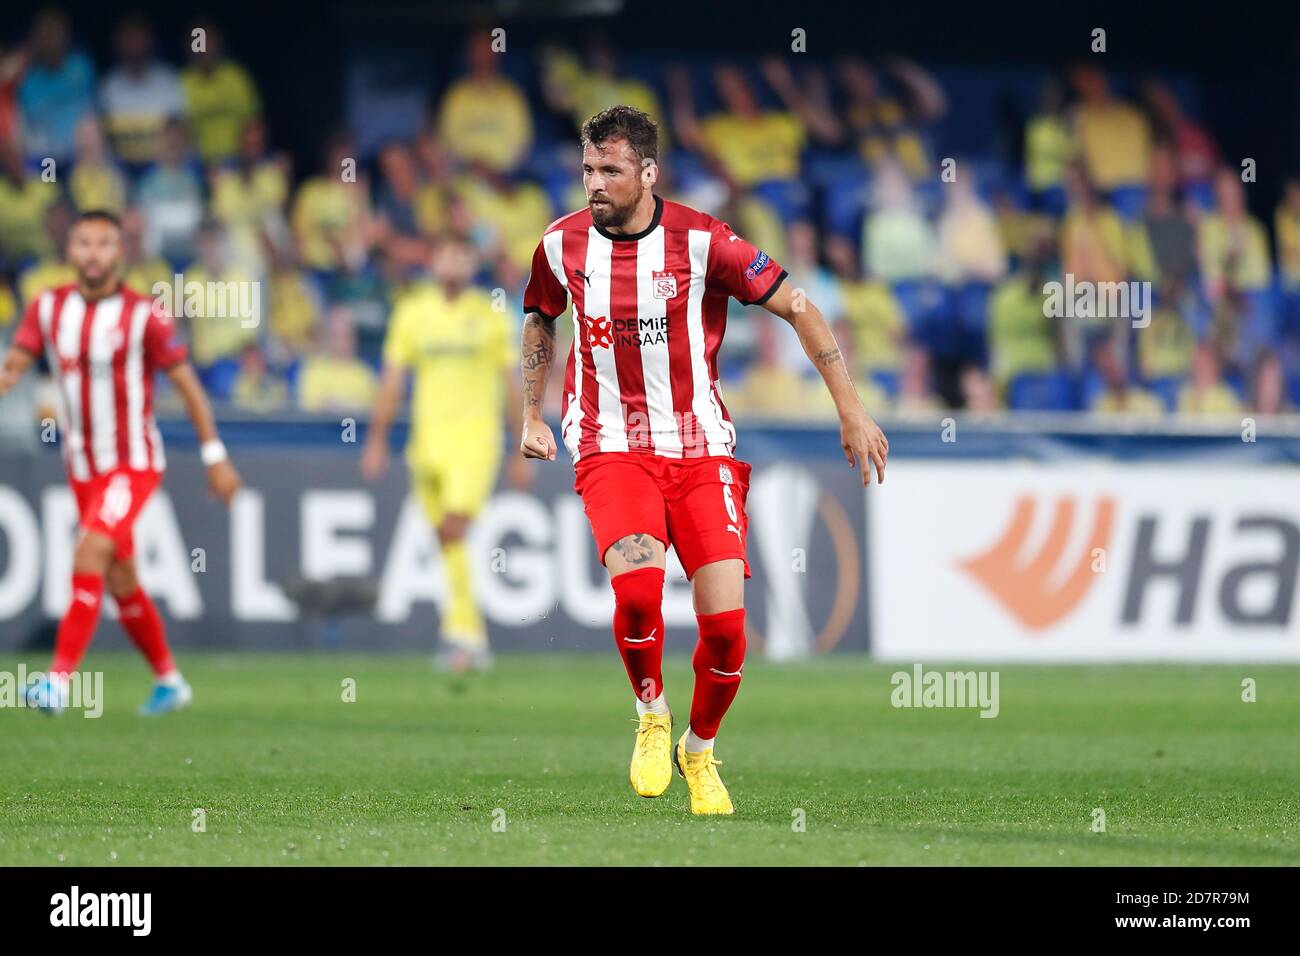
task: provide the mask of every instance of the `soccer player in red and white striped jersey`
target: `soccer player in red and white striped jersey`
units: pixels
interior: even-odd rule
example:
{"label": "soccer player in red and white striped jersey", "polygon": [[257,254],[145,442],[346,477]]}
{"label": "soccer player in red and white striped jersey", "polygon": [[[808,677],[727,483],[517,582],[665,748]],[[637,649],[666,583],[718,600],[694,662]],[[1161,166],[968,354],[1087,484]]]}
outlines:
{"label": "soccer player in red and white striped jersey", "polygon": [[[561,437],[575,464],[576,484],[615,593],[614,635],[637,697],[638,727],[630,780],[641,796],[660,796],[668,786],[673,762],[687,782],[693,814],[732,813],[732,803],[712,758],[716,731],[739,686],[745,654],[743,583],[750,576],[745,554],[748,464],[735,458],[736,433],[718,386],[717,355],[723,338],[728,298],[761,305],[790,323],[833,397],[841,420],[841,443],[850,467],[860,466],[864,485],[870,483],[870,459],[882,483],[889,442],[864,409],[831,331],[818,309],[787,283],[779,265],[715,218],[653,195],[657,174],[657,127],[643,112],[620,105],[597,114],[582,128],[583,178],[589,206],[552,223],[536,249],[524,299],[522,366],[525,401],[521,452],[526,458],[555,459],[556,442],[540,411],[553,355],[556,319],[573,303],[574,341],[565,376]],[[662,681],[663,620],[661,610],[666,548],[672,544],[691,583],[699,628],[689,725],[675,749],[670,745],[671,717]]]}
{"label": "soccer player in red and white striped jersey", "polygon": [[0,396],[9,391],[40,356],[45,358],[58,386],[63,458],[80,514],[81,533],[74,552],[71,601],[57,632],[55,650],[47,677],[29,690],[29,701],[47,711],[59,712],[70,674],[76,670],[97,628],[105,582],[118,605],[120,624],[152,666],[157,681],[141,713],[160,713],[187,705],[192,693],[175,665],[158,611],[138,581],[133,553],[133,525],[151,494],[161,484],[166,458],[151,406],[154,372],[163,370],[177,388],[198,436],[212,491],[228,504],[242,484],[218,437],[209,404],[170,317],[155,301],[121,284],[122,245],[119,222],[111,213],[94,211],[81,214],[68,235],[68,258],[78,274],[75,284],[44,291],[29,304],[0,371]]}

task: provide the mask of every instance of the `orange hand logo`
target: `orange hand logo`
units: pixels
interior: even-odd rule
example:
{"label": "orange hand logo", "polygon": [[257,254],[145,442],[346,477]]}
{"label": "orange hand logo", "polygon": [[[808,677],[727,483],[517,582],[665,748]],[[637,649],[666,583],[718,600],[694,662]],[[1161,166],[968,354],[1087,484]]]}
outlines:
{"label": "orange hand logo", "polygon": [[1027,495],[1019,498],[1010,522],[1000,539],[987,552],[956,563],[993,594],[1020,623],[1030,630],[1041,631],[1058,622],[1077,606],[1093,583],[1096,575],[1091,566],[1094,549],[1104,549],[1109,539],[1115,510],[1113,498],[1100,498],[1086,545],[1062,584],[1054,586],[1048,581],[1064,552],[1074,520],[1075,500],[1067,497],[1057,500],[1049,534],[1040,551],[1026,563],[1020,563],[1020,552],[1031,527],[1035,508],[1035,500]]}

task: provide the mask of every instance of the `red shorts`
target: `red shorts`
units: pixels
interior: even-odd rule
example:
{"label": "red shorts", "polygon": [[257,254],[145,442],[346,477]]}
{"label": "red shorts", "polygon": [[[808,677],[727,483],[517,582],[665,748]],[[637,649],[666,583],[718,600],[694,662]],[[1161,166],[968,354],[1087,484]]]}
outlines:
{"label": "red shorts", "polygon": [[575,489],[581,495],[602,563],[609,547],[625,536],[646,532],[675,550],[688,578],[701,566],[716,561],[734,558],[744,561],[744,577],[751,577],[745,549],[747,526],[745,506],[751,468],[748,463],[724,456],[678,459],[639,452],[606,452],[579,459],[575,467]]}
{"label": "red shorts", "polygon": [[78,505],[81,527],[86,531],[100,533],[113,539],[117,546],[115,557],[122,559],[130,558],[133,553],[133,525],[149,497],[160,484],[162,477],[160,472],[119,469],[84,481],[69,480]]}

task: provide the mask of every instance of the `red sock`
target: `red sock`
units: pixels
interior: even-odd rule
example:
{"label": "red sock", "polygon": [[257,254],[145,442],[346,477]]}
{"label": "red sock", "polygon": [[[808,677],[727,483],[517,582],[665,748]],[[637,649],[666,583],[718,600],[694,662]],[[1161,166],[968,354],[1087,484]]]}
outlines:
{"label": "red sock", "polygon": [[92,639],[99,619],[104,582],[102,575],[74,573],[72,577],[72,595],[71,600],[57,631],[54,654],[50,667],[51,674],[67,674],[77,669]]}
{"label": "red sock", "polygon": [[716,737],[720,723],[735,697],[739,688],[745,655],[744,608],[698,616],[700,638],[693,657],[695,681],[690,714],[690,729],[698,737],[706,740]]}
{"label": "red sock", "polygon": [[612,578],[616,601],[613,622],[614,636],[636,696],[645,703],[655,700],[663,690],[661,667],[663,648],[662,596],[665,570],[651,567],[625,572]]}
{"label": "red sock", "polygon": [[156,607],[143,588],[138,588],[134,594],[124,598],[117,598],[119,613],[119,622],[133,643],[147,659],[156,676],[162,677],[176,669],[171,652],[165,638],[163,623]]}

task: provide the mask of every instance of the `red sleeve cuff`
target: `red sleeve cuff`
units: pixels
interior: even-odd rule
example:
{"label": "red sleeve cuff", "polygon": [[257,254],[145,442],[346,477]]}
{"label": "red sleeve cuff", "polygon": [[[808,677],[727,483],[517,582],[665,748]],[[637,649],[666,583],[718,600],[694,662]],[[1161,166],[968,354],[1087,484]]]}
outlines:
{"label": "red sleeve cuff", "polygon": [[788,274],[786,270],[781,270],[766,290],[759,298],[752,300],[740,300],[742,305],[763,305],[775,292],[786,278]]}

